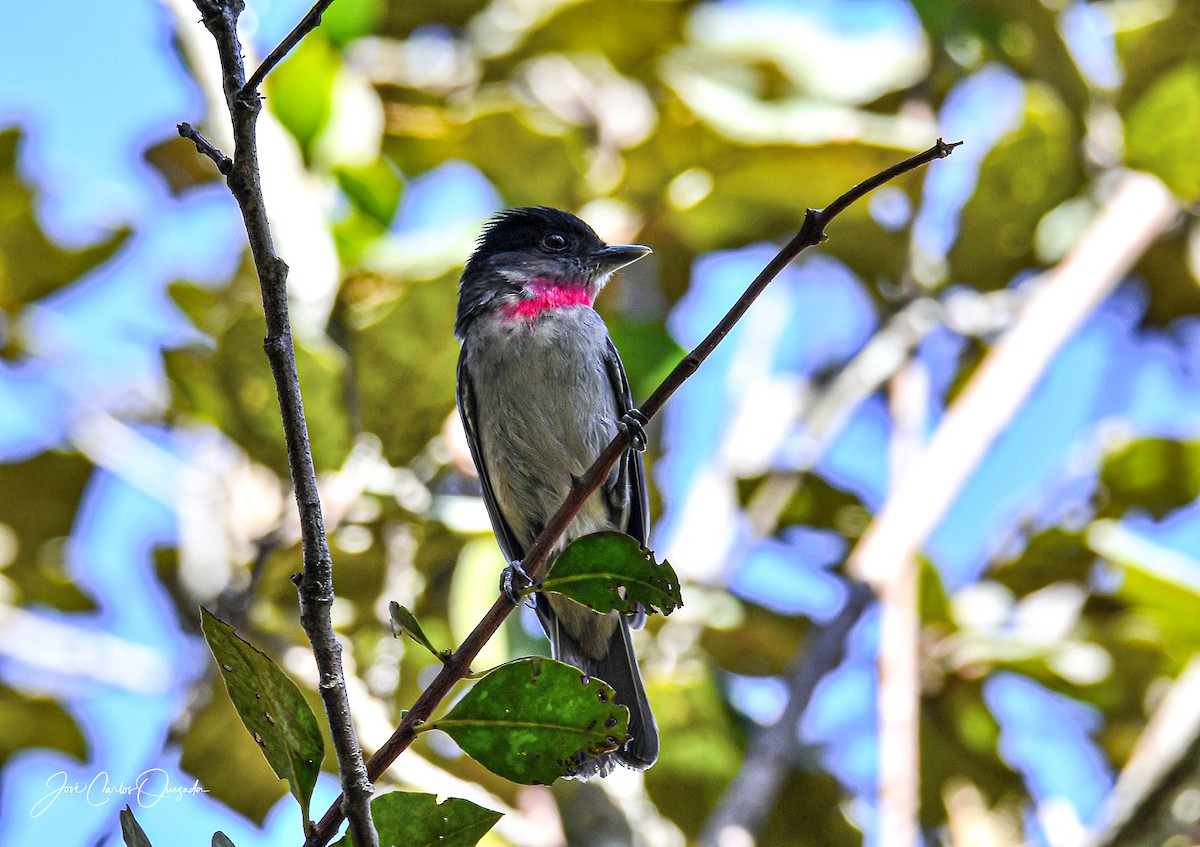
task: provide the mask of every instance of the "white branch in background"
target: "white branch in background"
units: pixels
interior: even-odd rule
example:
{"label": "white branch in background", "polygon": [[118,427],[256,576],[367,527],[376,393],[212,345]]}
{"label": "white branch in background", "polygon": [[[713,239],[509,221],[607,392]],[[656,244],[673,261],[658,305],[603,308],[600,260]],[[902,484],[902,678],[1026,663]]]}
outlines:
{"label": "white branch in background", "polygon": [[1031,296],[1011,329],[996,343],[958,399],[953,403],[925,451],[913,461],[852,553],[849,562],[852,574],[878,586],[924,546],[1000,433],[1008,426],[1065,342],[1121,280],[1147,247],[1169,226],[1179,207],[1158,178],[1133,171],[1123,176],[1106,205],[1065,260],[1049,272]]}

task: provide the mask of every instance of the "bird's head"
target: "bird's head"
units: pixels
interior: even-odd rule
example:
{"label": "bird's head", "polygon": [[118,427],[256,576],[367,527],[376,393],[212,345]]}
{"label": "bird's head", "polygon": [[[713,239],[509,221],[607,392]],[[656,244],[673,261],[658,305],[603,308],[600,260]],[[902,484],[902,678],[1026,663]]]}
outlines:
{"label": "bird's head", "polygon": [[544,206],[509,209],[494,216],[485,226],[475,250],[466,265],[460,281],[455,333],[461,338],[472,320],[487,312],[513,320],[534,318],[548,309],[577,305],[589,306],[613,272],[652,252],[642,245],[606,245],[585,221],[569,213]]}

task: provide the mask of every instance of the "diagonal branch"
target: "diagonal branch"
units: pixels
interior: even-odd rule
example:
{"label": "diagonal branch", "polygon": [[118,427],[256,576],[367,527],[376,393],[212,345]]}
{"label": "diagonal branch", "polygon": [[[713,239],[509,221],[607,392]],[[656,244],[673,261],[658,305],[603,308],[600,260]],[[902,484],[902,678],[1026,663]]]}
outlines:
{"label": "diagonal branch", "polygon": [[[204,24],[215,39],[220,58],[223,88],[233,127],[235,155],[226,172],[227,183],[241,211],[262,293],[266,326],[264,346],[276,384],[291,476],[300,517],[304,572],[294,577],[298,590],[301,623],[311,643],[320,676],[319,690],[329,722],[342,785],[345,808],[354,842],[361,847],[378,847],[378,837],[369,812],[373,789],[354,730],[342,666],[341,647],[332,628],[331,611],[333,601],[332,560],[326,536],[296,366],[287,299],[287,266],[276,254],[265,209],[259,173],[256,122],[262,106],[258,97],[243,97],[245,75],[236,21],[244,7],[243,0],[195,0]],[[201,146],[196,133],[186,124],[180,126],[180,134],[196,143],[202,154],[213,155]]]}
{"label": "diagonal branch", "polygon": [[873,598],[872,592],[865,584],[851,581],[846,601],[836,617],[810,633],[797,653],[787,674],[788,698],[787,705],[777,721],[756,735],[748,746],[737,774],[724,790],[716,808],[705,823],[698,840],[701,847],[718,847],[729,844],[754,844],[775,805],[783,781],[794,766],[797,744],[798,724],[820,682],[829,670],[841,663],[849,634]]}
{"label": "diagonal branch", "polygon": [[320,24],[324,11],[332,4],[333,0],[318,0],[306,15],[272,51],[261,63],[241,89],[240,94],[241,99],[249,99],[256,96],[258,89],[269,73],[306,35]]}
{"label": "diagonal branch", "polygon": [[[799,231],[752,282],[713,330],[682,360],[639,409],[647,420],[655,416],[674,392],[698,369],[772,280],[805,249],[821,243],[826,225],[840,212],[878,186],[902,174],[949,155],[960,142],[947,143],[939,139],[934,146],[854,186],[824,210],[808,209]],[[414,727],[427,720],[452,687],[469,673],[471,661],[515,607],[501,594],[486,615],[445,663],[440,672],[405,715],[391,737],[366,763],[371,780],[377,779],[415,738]],[[587,499],[598,490],[628,445],[625,435],[616,436],[584,474],[573,480],[567,499],[526,552],[523,565],[535,581],[545,569],[551,549]],[[339,801],[326,812],[306,846],[321,847],[332,837],[342,818]]]}

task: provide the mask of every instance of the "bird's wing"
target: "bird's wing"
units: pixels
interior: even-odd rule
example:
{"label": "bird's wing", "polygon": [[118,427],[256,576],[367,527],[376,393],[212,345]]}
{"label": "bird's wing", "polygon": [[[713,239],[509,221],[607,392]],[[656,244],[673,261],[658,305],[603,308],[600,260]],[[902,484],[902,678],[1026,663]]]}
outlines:
{"label": "bird's wing", "polygon": [[516,540],[514,532],[500,511],[481,451],[476,423],[476,410],[470,376],[466,363],[466,344],[460,353],[457,374],[457,404],[471,455],[478,473],[484,501],[499,545],[506,558],[511,562],[523,559],[525,552]]}
{"label": "bird's wing", "polygon": [[[625,459],[626,469],[623,482],[627,486],[628,500],[629,516],[625,531],[642,545],[646,545],[649,532],[649,504],[644,465],[641,454],[634,450],[629,450]],[[614,343],[608,337],[605,362],[616,402],[618,419],[634,407],[627,375]],[[617,479],[619,485],[623,480]]]}

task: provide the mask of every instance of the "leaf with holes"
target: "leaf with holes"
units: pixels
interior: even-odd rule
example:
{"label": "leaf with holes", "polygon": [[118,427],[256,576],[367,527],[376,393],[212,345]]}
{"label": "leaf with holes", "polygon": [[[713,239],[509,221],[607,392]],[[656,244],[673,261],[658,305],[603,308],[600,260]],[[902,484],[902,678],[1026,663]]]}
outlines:
{"label": "leaf with holes", "polygon": [[206,640],[217,662],[230,697],[244,724],[258,745],[277,776],[288,781],[291,792],[300,804],[304,823],[308,826],[310,801],[324,753],[324,743],[314,714],[298,688],[270,658],[236,635],[232,628],[201,607],[201,625]]}
{"label": "leaf with holes", "polygon": [[[381,846],[398,845],[411,847],[472,847],[492,828],[502,815],[464,799],[450,798],[439,804],[435,795],[423,793],[395,791],[374,798],[371,802],[371,812]],[[351,836],[346,835],[332,847],[353,847]]]}
{"label": "leaf with holes", "polygon": [[629,710],[613,701],[614,690],[601,680],[588,678],[573,666],[542,657],[531,657],[501,665],[481,678],[448,714],[421,729],[439,729],[450,735],[466,753],[494,773],[519,784],[548,784],[573,772],[581,762],[617,748],[627,734]]}
{"label": "leaf with holes", "polygon": [[624,533],[608,531],[584,536],[575,540],[557,557],[539,590],[561,594],[598,612],[605,613],[615,609],[628,613],[636,612],[639,606],[668,615],[682,605],[679,580],[669,562],[657,563],[652,552]]}

